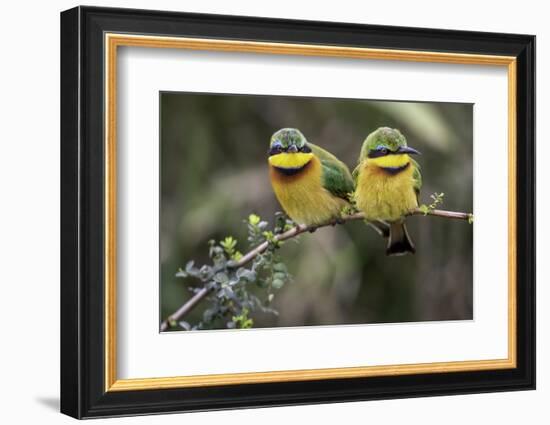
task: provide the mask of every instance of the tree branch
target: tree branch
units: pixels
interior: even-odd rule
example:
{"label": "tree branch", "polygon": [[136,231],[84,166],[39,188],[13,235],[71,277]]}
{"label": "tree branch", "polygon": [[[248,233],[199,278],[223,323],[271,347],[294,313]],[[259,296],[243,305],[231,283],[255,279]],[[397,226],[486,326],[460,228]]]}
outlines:
{"label": "tree branch", "polygon": [[[312,231],[322,227],[331,226],[338,224],[343,224],[350,221],[362,220],[366,219],[363,213],[356,213],[343,216],[337,221],[331,221],[324,224],[315,226],[297,225],[285,232],[274,236],[273,242],[281,242],[295,237],[305,232]],[[160,330],[164,331],[169,328],[171,323],[175,322],[190,312],[201,300],[207,296],[210,290],[206,288],[202,288],[190,299],[179,308],[165,320],[160,324]],[[471,221],[473,216],[469,213],[457,212],[436,209],[432,209],[428,211],[423,211],[418,208],[409,213],[408,216],[419,215],[427,216],[426,215],[442,217],[443,218]],[[238,261],[230,262],[227,267],[235,269],[245,265],[264,252],[269,248],[269,241],[265,241],[260,244],[241,257]]]}

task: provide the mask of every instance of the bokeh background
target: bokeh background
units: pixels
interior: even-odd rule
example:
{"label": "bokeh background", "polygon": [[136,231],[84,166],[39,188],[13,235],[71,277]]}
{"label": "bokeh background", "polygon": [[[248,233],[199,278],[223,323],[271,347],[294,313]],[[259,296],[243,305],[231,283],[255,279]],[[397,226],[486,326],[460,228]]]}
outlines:
{"label": "bokeh background", "polygon": [[[430,203],[430,193],[445,192],[443,208],[456,211],[473,212],[472,185],[473,109],[471,104],[431,103],[266,96],[201,94],[164,92],[160,95],[161,107],[161,193],[160,218],[161,303],[159,323],[193,295],[188,288],[199,282],[175,277],[177,270],[193,259],[198,264],[209,263],[207,243],[231,235],[238,239],[241,252],[247,252],[245,219],[252,212],[271,221],[275,212],[280,210],[268,179],[267,152],[270,136],[281,127],[298,127],[309,141],[327,149],[354,169],[363,139],[377,127],[388,126],[400,129],[410,144],[424,154],[418,157],[424,181],[420,202]],[[293,277],[293,282],[284,286],[275,296],[273,305],[279,312],[278,316],[257,312],[253,313],[254,327],[267,327],[472,319],[473,265],[473,226],[465,222],[433,217],[414,217],[407,218],[407,226],[417,249],[416,256],[387,257],[383,240],[362,222],[353,222],[301,236],[298,243],[286,243],[279,252]],[[199,322],[208,303],[204,302],[184,318],[190,323]]]}

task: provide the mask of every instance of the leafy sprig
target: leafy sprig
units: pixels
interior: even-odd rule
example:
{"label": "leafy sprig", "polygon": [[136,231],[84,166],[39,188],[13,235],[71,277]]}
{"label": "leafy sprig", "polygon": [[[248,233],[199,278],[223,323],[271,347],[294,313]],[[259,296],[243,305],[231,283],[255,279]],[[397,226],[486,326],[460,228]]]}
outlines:
{"label": "leafy sprig", "polygon": [[443,204],[443,202],[445,194],[436,192],[429,196],[431,197],[432,201],[429,205],[423,204],[418,207],[418,208],[424,215],[428,215],[429,213],[433,211],[441,204]]}
{"label": "leafy sprig", "polygon": [[247,240],[251,248],[267,241],[269,247],[263,252],[256,256],[249,267],[234,267],[242,257],[242,253],[237,249],[238,240],[229,234],[221,241],[210,240],[208,244],[211,263],[197,267],[193,261],[188,262],[185,267],[176,273],[175,277],[198,281],[199,285],[190,285],[189,289],[195,293],[207,288],[209,305],[204,310],[200,321],[194,325],[184,321],[170,323],[171,327],[177,326],[184,330],[210,329],[224,321],[227,328],[249,328],[253,326],[254,320],[249,315],[259,311],[277,315],[278,311],[271,306],[277,292],[292,280],[287,268],[276,251],[285,242],[279,241],[275,236],[293,228],[293,223],[280,213],[276,213],[273,228],[269,228],[269,223],[256,214],[251,214],[245,221],[248,233]]}

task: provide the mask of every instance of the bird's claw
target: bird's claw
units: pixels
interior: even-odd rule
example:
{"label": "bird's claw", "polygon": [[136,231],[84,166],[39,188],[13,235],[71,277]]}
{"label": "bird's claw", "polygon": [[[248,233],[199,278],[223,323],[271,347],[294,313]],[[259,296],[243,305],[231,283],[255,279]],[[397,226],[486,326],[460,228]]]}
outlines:
{"label": "bird's claw", "polygon": [[337,218],[333,220],[330,224],[330,225],[334,227],[335,226],[338,224],[340,225],[345,223],[345,221],[341,218]]}

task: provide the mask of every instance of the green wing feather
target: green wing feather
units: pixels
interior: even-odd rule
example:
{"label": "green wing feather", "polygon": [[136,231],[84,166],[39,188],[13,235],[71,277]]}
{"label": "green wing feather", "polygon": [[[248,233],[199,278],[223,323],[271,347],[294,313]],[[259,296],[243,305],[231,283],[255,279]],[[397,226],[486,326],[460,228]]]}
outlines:
{"label": "green wing feather", "polygon": [[334,155],[318,146],[308,142],[308,146],[312,149],[312,151],[321,161],[323,172],[323,187],[336,196],[348,200],[349,194],[353,192],[354,188],[353,178],[346,164],[336,158]]}
{"label": "green wing feather", "polygon": [[352,172],[352,178],[355,186],[357,183],[357,179],[358,179],[361,162],[354,168],[354,169]]}
{"label": "green wing feather", "polygon": [[420,170],[420,166],[415,160],[411,158],[411,161],[414,168],[413,173],[413,187],[418,199],[422,185],[422,178]]}

